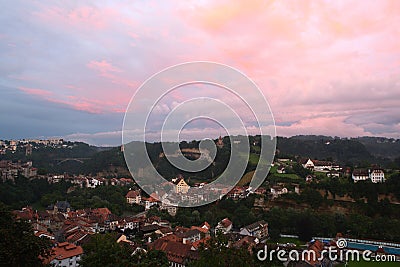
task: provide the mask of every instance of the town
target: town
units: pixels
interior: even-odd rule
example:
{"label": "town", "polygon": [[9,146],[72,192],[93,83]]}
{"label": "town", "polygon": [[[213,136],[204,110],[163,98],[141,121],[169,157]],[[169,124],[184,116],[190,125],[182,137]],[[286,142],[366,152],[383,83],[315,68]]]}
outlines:
{"label": "town", "polygon": [[[242,178],[237,185],[227,192],[220,192],[216,186],[215,190],[224,197],[215,204],[206,205],[197,209],[182,208],[169,204],[165,191],[161,189],[149,195],[139,187],[131,177],[103,177],[96,175],[39,172],[33,161],[16,161],[4,159],[0,161],[0,176],[3,184],[10,187],[17,186],[24,179],[24,183],[44,183],[50,187],[64,186],[66,191],[60,195],[44,194],[39,197],[39,202],[26,205],[11,212],[16,221],[23,220],[31,225],[33,234],[37,237],[49,239],[51,246],[51,253],[46,257],[41,258],[41,262],[55,266],[78,266],[85,261],[85,254],[90,254],[84,248],[95,242],[100,242],[97,236],[109,239],[101,242],[113,242],[127,248],[133,260],[156,251],[162,251],[167,266],[196,266],[196,262],[205,261],[204,257],[213,247],[212,242],[220,242],[225,239],[223,247],[232,251],[240,250],[254,258],[255,252],[263,248],[265,244],[283,249],[314,249],[318,254],[326,247],[336,247],[336,241],[343,236],[349,240],[356,239],[360,244],[374,239],[375,253],[382,255],[394,255],[399,261],[400,253],[400,237],[387,228],[388,232],[366,235],[360,232],[361,228],[335,227],[329,229],[309,231],[305,225],[311,223],[305,215],[322,216],[327,212],[349,216],[357,209],[367,211],[372,206],[386,208],[374,212],[386,216],[396,216],[400,202],[394,188],[398,182],[399,170],[385,169],[373,163],[363,168],[356,168],[338,163],[332,160],[321,160],[303,157],[281,157],[277,154],[275,160],[271,165],[270,173],[263,185],[255,190],[247,185],[252,175],[251,171]],[[169,181],[173,188],[173,196],[194,203],[199,196],[196,190],[207,184],[207,181],[191,183],[180,173]],[[115,197],[124,198],[117,207],[106,198],[100,199],[102,195],[94,195],[91,199],[98,198],[96,202],[80,201],[80,194],[89,194],[102,191],[104,195],[116,193]],[[326,258],[314,261],[311,258],[302,262],[286,262],[292,266],[330,266]],[[297,226],[281,222],[277,217],[299,216],[304,218],[297,222]],[[25,157],[32,156],[31,141],[27,143],[19,143],[19,150],[25,150]],[[63,142],[40,141],[41,145],[61,149]],[[389,245],[381,238],[386,235],[394,237]],[[274,214],[283,208],[294,214]],[[215,143],[223,149],[223,142],[220,137]],[[362,218],[374,222],[374,216]],[[15,153],[18,149],[10,149],[6,153]],[[365,192],[359,192],[360,188],[364,188]],[[317,238],[325,234],[329,237]],[[188,151],[193,154],[193,149]]]}

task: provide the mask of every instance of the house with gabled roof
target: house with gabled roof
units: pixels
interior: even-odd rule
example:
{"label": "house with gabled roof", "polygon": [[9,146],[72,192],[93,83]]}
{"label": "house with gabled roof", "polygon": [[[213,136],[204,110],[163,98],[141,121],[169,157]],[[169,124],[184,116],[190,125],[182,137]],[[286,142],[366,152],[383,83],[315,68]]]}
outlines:
{"label": "house with gabled roof", "polygon": [[128,204],[138,204],[138,206],[141,202],[141,194],[140,190],[130,190],[126,195],[125,197]]}
{"label": "house with gabled roof", "polygon": [[178,175],[178,177],[171,180],[174,185],[174,192],[177,193],[181,193],[185,194],[189,191],[190,187],[185,181],[182,175]]}
{"label": "house with gabled roof", "polygon": [[341,169],[339,165],[335,163],[330,161],[316,160],[317,159],[312,160],[309,158],[307,159],[303,159],[301,162],[301,163],[304,169],[305,168],[321,172],[325,172],[333,170],[335,170],[337,171]]}
{"label": "house with gabled roof", "polygon": [[71,267],[75,267],[79,266],[79,262],[83,253],[83,250],[81,246],[77,246],[73,244],[71,244],[67,242],[62,242],[64,243],[58,243],[53,249],[52,247],[51,253],[49,257],[42,261],[46,264],[50,264],[51,266],[60,267],[68,266]]}
{"label": "house with gabled roof", "polygon": [[385,177],[383,169],[377,167],[370,170],[369,175],[370,178],[373,183],[380,183],[385,182]]}
{"label": "house with gabled roof", "polygon": [[256,237],[261,240],[267,238],[268,236],[268,223],[267,223],[263,220],[261,220],[246,226],[240,229],[240,234],[243,235],[251,236]]}
{"label": "house with gabled roof", "polygon": [[167,256],[170,266],[177,267],[186,267],[187,263],[193,260],[197,260],[199,257],[198,251],[192,249],[192,244],[183,244],[182,242],[170,240],[173,235],[169,235],[158,239],[153,242],[148,244],[149,250],[159,250],[165,252]]}
{"label": "house with gabled roof", "polygon": [[176,233],[176,235],[180,238],[182,238],[182,243],[185,244],[190,244],[197,241],[201,239],[201,232],[197,229],[190,229],[190,230],[180,233]]}
{"label": "house with gabled roof", "polygon": [[210,236],[210,224],[209,226],[208,222],[205,222],[199,226],[191,226],[191,229],[196,229],[201,232],[201,238]]}
{"label": "house with gabled roof", "polygon": [[249,251],[249,252],[251,255],[253,251],[252,250],[258,243],[259,245],[259,240],[257,237],[251,236],[244,236],[237,241],[233,243],[232,247],[237,248],[244,248]]}
{"label": "house with gabled roof", "polygon": [[154,191],[148,198],[146,197],[142,197],[142,201],[144,202],[145,206],[145,210],[147,210],[151,208],[153,206],[162,204],[161,203],[160,198]]}
{"label": "house with gabled roof", "polygon": [[385,182],[385,177],[383,169],[382,169],[378,167],[375,167],[371,169],[354,169],[353,173],[352,174],[352,178],[354,182],[369,180],[370,180],[374,183],[380,183]]}
{"label": "house with gabled roof", "polygon": [[231,231],[233,224],[228,218],[225,218],[219,222],[215,228],[215,233],[221,232],[221,233],[225,234]]}

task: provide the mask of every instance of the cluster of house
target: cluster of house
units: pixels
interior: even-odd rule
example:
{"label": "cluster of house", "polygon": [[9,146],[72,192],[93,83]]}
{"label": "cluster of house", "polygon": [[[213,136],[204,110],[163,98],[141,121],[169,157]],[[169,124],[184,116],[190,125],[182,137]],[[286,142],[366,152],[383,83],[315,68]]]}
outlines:
{"label": "cluster of house", "polygon": [[105,185],[122,186],[126,186],[130,185],[134,182],[132,178],[113,178],[109,179],[101,177],[96,177],[81,175],[74,175],[72,176],[67,174],[53,175],[38,175],[38,170],[33,165],[32,161],[23,162],[21,161],[14,162],[10,160],[0,160],[0,179],[4,182],[9,180],[14,182],[18,175],[22,175],[27,178],[32,179],[44,179],[51,183],[57,183],[64,180],[69,182],[82,188],[95,188],[99,186]]}
{"label": "cluster of house", "polygon": [[289,190],[287,184],[283,183],[278,183],[275,185],[271,186],[270,191],[270,195],[272,199],[278,198],[279,196],[293,192],[297,194],[300,194],[300,185],[298,184],[292,183],[288,184],[293,188],[293,191]]}
{"label": "cluster of house", "polygon": [[84,252],[81,246],[90,241],[95,234],[110,231],[115,231],[119,233],[116,238],[116,242],[129,245],[133,253],[140,251],[145,253],[149,250],[160,250],[165,252],[171,266],[182,267],[189,261],[198,259],[200,246],[205,246],[213,234],[221,233],[229,238],[228,247],[244,247],[250,250],[255,246],[265,241],[268,237],[268,224],[264,221],[259,221],[238,229],[234,229],[232,221],[227,218],[223,219],[213,228],[207,222],[189,227],[177,226],[173,228],[169,222],[156,216],[148,217],[144,214],[137,217],[120,217],[112,214],[108,208],[104,208],[73,210],[70,204],[66,201],[59,201],[50,206],[44,211],[36,211],[29,207],[13,211],[15,217],[31,222],[36,236],[49,238],[53,244],[51,255],[43,261],[54,266],[79,266],[79,262]]}
{"label": "cluster of house", "polygon": [[0,177],[3,182],[8,180],[15,181],[19,174],[30,179],[44,179],[51,183],[57,183],[62,181],[66,181],[78,186],[82,188],[95,188],[99,186],[105,185],[122,186],[126,186],[130,185],[134,182],[132,178],[109,178],[87,176],[83,175],[70,175],[66,174],[50,175],[38,175],[37,168],[33,167],[32,161],[25,162],[17,161],[19,162],[14,162],[10,160],[0,160]]}
{"label": "cluster of house", "polygon": [[[265,187],[260,187],[253,191],[250,187],[246,186],[235,186],[232,190],[227,193],[226,198],[230,198],[234,200],[244,199],[248,197],[249,195],[253,194],[261,196],[268,196],[272,199],[274,199],[284,194],[286,194],[292,192],[297,193],[295,194],[300,194],[300,185],[295,183],[285,184],[287,183],[277,183],[269,188],[269,192]],[[294,189],[292,190],[288,189],[290,188]]]}
{"label": "cluster of house", "polygon": [[49,183],[56,183],[61,181],[64,180],[71,183],[71,184],[76,185],[82,188],[95,188],[99,186],[107,185],[118,186],[127,186],[133,184],[134,182],[132,178],[109,178],[111,179],[100,177],[96,177],[81,175],[76,176],[64,175],[53,175],[49,176],[43,177],[47,179]]}
{"label": "cluster of house", "polygon": [[[242,248],[243,247],[250,250],[258,244],[265,241],[268,237],[268,224],[264,221],[259,221],[239,229],[233,229],[233,223],[227,218],[222,220],[212,229],[210,225],[206,222],[205,222],[198,226],[192,226],[188,228],[183,227],[167,228],[162,231],[154,232],[159,234],[158,238],[154,240],[149,239],[147,246],[148,249],[160,250],[165,252],[170,263],[170,266],[179,267],[184,267],[189,261],[198,259],[199,255],[198,253],[201,246],[207,246],[207,241],[210,239],[212,234],[222,234],[226,236],[228,240],[227,247],[238,248]],[[154,236],[154,234],[146,233],[147,236]],[[156,228],[158,227],[153,227],[153,232]]]}
{"label": "cluster of house", "polygon": [[246,198],[253,193],[259,195],[263,195],[267,192],[265,188],[261,187],[260,187],[253,191],[249,186],[236,186],[226,194],[226,198],[229,198],[235,200],[244,199]]}
{"label": "cluster of house", "polygon": [[[162,190],[157,191],[153,193],[148,197],[143,197],[140,189],[135,189],[128,191],[125,197],[128,204],[133,204],[145,206],[145,210],[147,210],[154,206],[159,207],[160,210],[166,210],[170,215],[175,216],[177,211],[177,206],[175,205],[168,204],[168,201],[162,201],[167,193]],[[249,186],[234,186],[230,191],[226,191],[226,193],[221,192],[219,193],[224,194],[226,198],[230,198],[234,200],[244,199],[252,194],[261,195],[265,195],[267,192],[266,188],[260,187],[253,191]],[[190,199],[190,187],[184,180],[182,176],[180,176],[172,180],[174,187],[173,192],[175,193],[183,199]]]}
{"label": "cluster of house", "polygon": [[[385,177],[383,169],[376,166],[374,166],[370,169],[354,169],[351,175],[354,182],[370,180],[374,183],[380,183],[385,182]],[[343,169],[338,164],[328,161],[323,161],[307,159],[308,160],[304,160],[302,164],[304,168],[312,169],[312,170],[320,172],[326,172],[328,176],[339,177],[339,171]],[[344,174],[347,175],[350,169],[345,167]],[[310,179],[310,176],[305,179]]]}
{"label": "cluster of house", "polygon": [[[300,159],[299,163],[303,166],[303,168],[311,170],[317,172],[324,173],[329,177],[338,177],[342,174],[340,173],[347,171],[347,169],[345,170],[339,165],[336,163],[329,161],[325,161],[307,158],[303,159]],[[277,173],[282,174],[287,172],[287,168],[292,166],[291,165],[293,164],[292,160],[288,159],[282,159],[280,158],[275,161],[273,165],[275,165],[278,167],[276,169]]]}
{"label": "cluster of house", "polygon": [[59,148],[63,146],[63,139],[48,139],[44,140],[36,139],[23,139],[21,140],[0,140],[0,154],[5,154],[8,152],[15,153],[19,148],[24,149],[25,149],[26,153],[26,155],[30,155],[32,152],[32,148],[39,146],[39,145],[47,147]]}
{"label": "cluster of house", "polygon": [[314,160],[310,159],[306,159],[302,161],[302,166],[305,168],[320,172],[328,172],[333,171],[331,170],[337,171],[341,170],[341,167],[337,164],[333,162],[329,161]]}
{"label": "cluster of house", "polygon": [[32,166],[32,162],[31,161],[25,162],[17,161],[19,162],[13,162],[9,160],[1,160],[0,163],[0,177],[3,182],[9,180],[14,181],[18,176],[20,174],[28,178],[34,177],[37,176],[37,169]]}
{"label": "cluster of house", "polygon": [[[273,199],[285,194],[292,192],[300,195],[300,185],[295,183],[285,184],[287,183],[278,183],[275,185],[271,186],[269,190],[263,187],[260,187],[255,190],[248,186],[235,186],[229,191],[222,187],[221,191],[217,191],[222,195],[223,195],[228,199],[238,200],[246,198],[253,194],[258,195],[263,197],[268,196]],[[144,206],[146,211],[153,206],[159,207],[160,210],[167,210],[170,215],[175,216],[177,209],[177,205],[167,204],[170,202],[165,201],[167,193],[163,190],[159,190],[153,193],[148,197],[144,197],[140,189],[135,189],[128,192],[125,197],[128,204],[135,204]],[[174,187],[173,192],[183,199],[190,199],[190,193],[192,188],[186,183],[182,176],[179,176],[171,181]]]}
{"label": "cluster of house", "polygon": [[157,207],[161,210],[166,210],[171,216],[175,216],[177,212],[178,207],[174,205],[169,205],[165,202],[160,201],[160,197],[156,193],[152,193],[149,197],[142,196],[141,194],[141,190],[139,189],[135,189],[137,190],[129,190],[125,197],[128,204],[132,204],[141,205],[145,207],[145,210],[149,210],[153,206]]}
{"label": "cluster of house", "polygon": [[[217,183],[213,184],[203,183],[196,184],[195,186],[190,186],[184,179],[182,175],[179,175],[170,182],[166,181],[164,183],[153,185],[154,193],[149,196],[151,197],[146,203],[146,208],[156,204],[164,203],[164,206],[175,206],[179,203],[196,204],[207,204],[209,199],[220,199],[225,195],[236,200],[237,199],[245,198],[252,193],[266,193],[263,188],[258,189],[254,192],[249,187],[237,187],[231,188],[226,185]],[[138,194],[133,192],[127,194]],[[208,190],[203,190],[205,186]],[[132,202],[136,204],[140,204],[142,203]]]}
{"label": "cluster of house", "polygon": [[[351,176],[354,182],[370,180],[374,183],[381,183],[385,182],[385,173],[383,169],[373,165],[370,169],[355,169],[351,172],[350,168],[342,168],[336,163],[329,161],[325,161],[312,159],[308,158],[300,161],[303,167],[303,168],[319,172],[325,173],[329,177]],[[278,165],[277,169],[277,173],[285,173],[285,166],[289,160],[287,159],[278,159],[277,161]],[[313,179],[313,175],[307,175],[306,178],[306,182],[311,182]]]}
{"label": "cluster of house", "polygon": [[367,169],[355,169],[352,174],[352,178],[354,182],[369,180],[374,183],[381,183],[385,182],[385,176],[384,171],[382,168],[374,167],[375,168]]}

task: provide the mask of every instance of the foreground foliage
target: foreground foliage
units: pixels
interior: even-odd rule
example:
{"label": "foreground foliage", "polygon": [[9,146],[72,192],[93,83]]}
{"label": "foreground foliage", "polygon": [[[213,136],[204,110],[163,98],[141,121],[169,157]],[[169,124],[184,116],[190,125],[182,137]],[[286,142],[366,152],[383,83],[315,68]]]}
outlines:
{"label": "foreground foliage", "polygon": [[117,243],[117,233],[110,233],[108,234],[97,234],[86,244],[83,247],[85,253],[80,264],[82,267],[95,267],[99,266],[110,267],[118,266],[125,267],[148,267],[152,266],[159,267],[168,267],[168,261],[165,253],[158,251],[150,251],[147,253],[142,252],[134,253],[128,244],[124,244],[123,242]]}
{"label": "foreground foliage", "polygon": [[44,258],[49,255],[50,247],[51,243],[48,239],[36,237],[30,224],[24,221],[18,220],[2,205],[0,205],[0,266],[11,266],[15,267],[34,266],[43,266],[42,262],[39,257]]}

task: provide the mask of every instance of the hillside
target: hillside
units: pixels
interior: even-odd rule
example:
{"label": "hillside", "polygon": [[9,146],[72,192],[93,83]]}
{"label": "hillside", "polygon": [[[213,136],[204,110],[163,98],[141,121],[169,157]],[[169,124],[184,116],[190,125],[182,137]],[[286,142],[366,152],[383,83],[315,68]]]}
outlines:
{"label": "hillside", "polygon": [[[276,156],[282,158],[286,157],[297,158],[310,158],[332,160],[351,166],[365,166],[371,164],[379,164],[385,167],[400,168],[400,140],[370,137],[348,138],[342,138],[322,136],[295,136],[290,138],[282,137],[277,137],[277,151]],[[28,161],[32,159],[35,167],[39,168],[41,172],[79,174],[94,174],[101,173],[102,176],[111,177],[129,176],[123,153],[119,147],[109,148],[101,148],[78,142],[68,142],[68,147],[60,148],[37,147],[31,155],[27,157],[22,149],[12,154],[0,155],[0,160],[4,159]],[[200,182],[206,177],[216,177],[224,170],[229,158],[230,151],[229,146],[229,140],[226,136],[224,140],[225,146],[219,150],[214,164],[199,173],[182,173],[193,182]],[[160,173],[166,177],[171,178],[182,172],[172,166],[166,158],[162,156],[162,148],[160,143],[147,144],[148,152],[153,164]],[[258,160],[259,146],[255,145],[260,137],[249,137],[252,145],[249,165],[246,172],[254,170]],[[198,141],[180,143],[181,149],[198,149]],[[191,160],[196,158],[190,158],[192,154],[186,156]]]}

